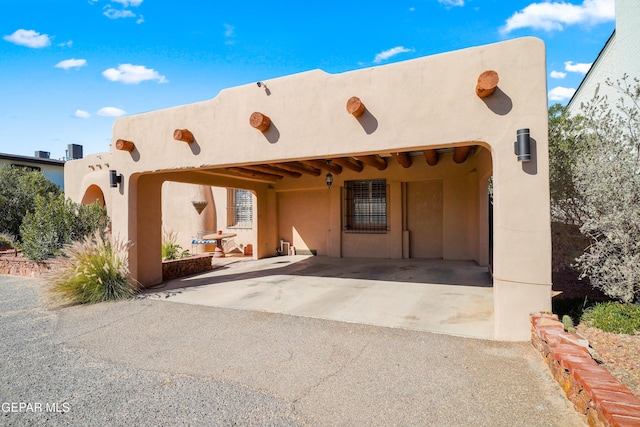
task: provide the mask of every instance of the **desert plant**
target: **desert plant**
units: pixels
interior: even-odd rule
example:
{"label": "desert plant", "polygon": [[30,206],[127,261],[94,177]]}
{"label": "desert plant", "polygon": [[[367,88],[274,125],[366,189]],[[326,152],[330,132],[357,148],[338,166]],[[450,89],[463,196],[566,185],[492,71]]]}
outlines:
{"label": "desert plant", "polygon": [[576,331],[574,323],[572,317],[568,315],[563,315],[562,318],[562,323],[566,331],[571,333],[575,333]]}
{"label": "desert plant", "polygon": [[177,237],[177,233],[169,231],[163,229],[162,244],[162,261],[173,260],[188,257],[190,254],[188,250],[183,250],[181,246],[176,243]]}
{"label": "desert plant", "polygon": [[585,326],[594,327],[607,332],[629,334],[636,334],[640,333],[640,305],[615,302],[606,302],[597,305],[586,310],[582,316],[581,321]]}
{"label": "desert plant", "polygon": [[10,233],[0,233],[0,250],[3,250],[12,249],[16,247],[16,240],[14,236],[9,234]]}
{"label": "desert plant", "polygon": [[44,197],[40,196],[36,197],[34,211],[26,214],[23,223],[20,227],[22,238],[21,248],[25,257],[34,260],[41,260],[57,255],[64,245],[80,239],[96,230],[105,228],[108,220],[105,209],[96,202],[89,205],[80,205],[66,198],[64,194],[56,195],[50,194]]}
{"label": "desert plant", "polygon": [[640,220],[640,131],[640,82],[636,79],[631,83],[626,77],[616,83],[608,80],[607,84],[619,90],[621,97],[614,107],[609,106],[607,98],[597,96],[589,103],[583,106],[583,149],[579,154],[573,168],[574,182],[582,214],[581,233],[590,238],[590,246],[575,262],[584,277],[588,277],[592,285],[600,289],[610,297],[625,302],[631,302],[640,297]]}
{"label": "desert plant", "polygon": [[61,193],[61,189],[55,184],[47,179],[41,171],[33,171],[22,168],[10,166],[0,167],[0,232],[7,233],[20,238],[20,227],[26,214],[33,211],[35,207],[35,200],[37,196],[45,196],[49,194],[57,195]]}
{"label": "desert plant", "polygon": [[52,286],[51,291],[54,299],[61,303],[73,305],[78,304],[87,304],[128,298],[136,294],[140,288],[139,284],[132,279],[128,267],[128,251],[131,245],[116,239],[112,242],[98,231],[70,244],[64,246],[62,250],[62,256],[59,260],[59,266],[47,275]]}

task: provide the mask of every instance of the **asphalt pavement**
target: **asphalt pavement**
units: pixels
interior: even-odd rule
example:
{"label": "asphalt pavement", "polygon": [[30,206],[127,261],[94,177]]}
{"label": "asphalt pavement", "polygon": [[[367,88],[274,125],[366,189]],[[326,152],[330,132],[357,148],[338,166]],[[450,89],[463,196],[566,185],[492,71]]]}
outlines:
{"label": "asphalt pavement", "polygon": [[530,343],[506,343],[408,330],[262,312],[166,302],[148,298],[65,308],[49,306],[43,290],[46,284],[42,280],[0,275],[0,425],[233,426],[585,426],[581,417],[576,413]]}

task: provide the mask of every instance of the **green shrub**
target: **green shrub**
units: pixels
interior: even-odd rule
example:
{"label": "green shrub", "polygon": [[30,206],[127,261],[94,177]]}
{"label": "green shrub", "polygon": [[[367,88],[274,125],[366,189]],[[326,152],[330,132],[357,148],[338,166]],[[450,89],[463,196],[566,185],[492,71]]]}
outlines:
{"label": "green shrub", "polygon": [[45,196],[49,194],[57,195],[61,193],[61,189],[55,184],[47,179],[41,171],[31,171],[23,168],[19,168],[11,166],[4,166],[0,168],[0,232],[5,233],[18,237],[20,236],[20,226],[26,214],[33,211],[35,207],[35,200],[37,196]]}
{"label": "green shrub", "polygon": [[568,315],[563,315],[562,318],[562,323],[566,331],[571,333],[575,333],[576,331],[572,317]]}
{"label": "green shrub", "polygon": [[52,270],[47,277],[52,285],[51,291],[55,299],[59,302],[72,305],[79,304],[88,304],[128,298],[136,294],[141,287],[131,278],[128,266],[128,251],[130,244],[116,240],[112,243],[101,235],[100,231],[95,231],[93,234],[63,247],[59,268]]}
{"label": "green shrub", "polygon": [[190,254],[188,250],[183,250],[181,246],[176,243],[177,235],[175,232],[168,232],[163,229],[162,247],[161,245],[162,253],[162,261],[173,260],[188,257]]}
{"label": "green shrub", "polygon": [[105,209],[100,206],[98,202],[88,205],[79,205],[68,199],[63,194],[57,195],[50,194],[44,197],[38,195],[35,200],[35,207],[33,212],[27,213],[20,228],[22,239],[21,247],[24,256],[32,260],[42,260],[59,254],[60,250],[64,245],[80,239],[90,234],[95,230],[105,228],[108,220]]}
{"label": "green shrub", "polygon": [[640,305],[627,303],[611,302],[597,304],[597,305],[585,311],[580,321],[586,326],[598,328],[606,332],[629,334],[640,333]]}
{"label": "green shrub", "polygon": [[7,233],[0,233],[0,250],[3,250],[12,249],[16,247],[16,239],[11,235]]}

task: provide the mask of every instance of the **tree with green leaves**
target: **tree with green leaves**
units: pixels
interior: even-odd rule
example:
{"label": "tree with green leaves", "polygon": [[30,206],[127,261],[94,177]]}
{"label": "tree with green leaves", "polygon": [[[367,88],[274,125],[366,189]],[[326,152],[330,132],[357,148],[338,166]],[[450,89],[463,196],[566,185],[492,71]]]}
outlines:
{"label": "tree with green leaves", "polygon": [[20,226],[26,214],[33,211],[35,207],[35,198],[38,196],[44,196],[51,194],[55,196],[61,194],[62,190],[55,184],[46,178],[41,171],[34,171],[22,168],[11,166],[4,166],[0,168],[0,233],[5,233],[20,239]]}
{"label": "tree with green leaves", "polygon": [[21,245],[24,256],[32,260],[42,260],[59,254],[64,245],[81,239],[97,230],[101,230],[106,227],[108,220],[105,209],[97,202],[89,205],[80,205],[67,198],[62,194],[57,195],[49,194],[45,196],[37,196],[35,200],[35,207],[33,211],[27,213],[21,226],[20,231],[23,241]]}
{"label": "tree with green leaves", "polygon": [[[612,107],[606,96],[595,95],[593,99],[581,106],[580,116],[568,116],[560,107],[550,109],[550,183],[552,199],[552,218],[559,223],[576,225],[589,244],[575,261],[574,265],[581,273],[582,277],[588,277],[592,285],[611,297],[626,302],[640,299],[640,81],[625,76],[616,82],[609,80],[605,83],[617,90],[620,96]],[[554,247],[560,241],[567,242],[567,236],[554,234]]]}

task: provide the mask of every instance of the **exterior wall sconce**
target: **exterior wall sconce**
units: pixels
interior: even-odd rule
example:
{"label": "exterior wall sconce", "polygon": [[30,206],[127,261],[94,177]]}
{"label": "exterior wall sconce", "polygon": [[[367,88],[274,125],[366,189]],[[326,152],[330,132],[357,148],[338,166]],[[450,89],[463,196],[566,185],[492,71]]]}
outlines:
{"label": "exterior wall sconce", "polygon": [[329,171],[326,175],[325,180],[326,186],[327,184],[328,189],[330,189],[333,183],[333,176]]}
{"label": "exterior wall sconce", "polygon": [[111,170],[109,171],[110,175],[110,187],[112,188],[116,188],[123,181],[123,177],[122,174],[117,174],[117,170]]}
{"label": "exterior wall sconce", "polygon": [[517,130],[517,140],[514,144],[514,151],[517,156],[517,161],[527,162],[531,160],[530,134],[530,129],[526,128]]}

